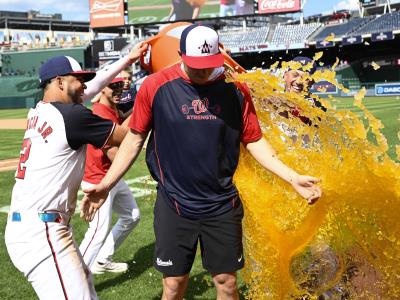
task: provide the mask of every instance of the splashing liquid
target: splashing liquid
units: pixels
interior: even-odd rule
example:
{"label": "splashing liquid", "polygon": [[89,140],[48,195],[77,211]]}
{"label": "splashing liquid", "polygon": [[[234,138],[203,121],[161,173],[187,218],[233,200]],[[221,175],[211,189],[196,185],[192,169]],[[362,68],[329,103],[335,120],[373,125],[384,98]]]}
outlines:
{"label": "splashing liquid", "polygon": [[[235,80],[246,83],[251,89],[257,112],[265,137],[275,149],[280,159],[301,174],[307,174],[321,178],[323,197],[313,207],[306,204],[286,182],[266,171],[243,149],[235,179],[245,208],[244,229],[244,241],[247,262],[242,274],[248,287],[248,299],[400,299],[400,223],[398,219],[400,208],[400,166],[387,155],[388,143],[379,130],[384,126],[363,106],[364,88],[354,98],[354,105],[362,109],[364,121],[351,111],[336,111],[328,100],[320,99],[315,95],[307,95],[318,100],[327,108],[326,112],[312,105],[304,94],[285,93],[282,83],[277,76],[259,71],[236,75]],[[333,70],[316,71],[311,77],[316,80],[328,80],[346,92],[345,88],[336,82]],[[282,68],[302,69],[307,72],[307,67],[291,62],[282,64]],[[313,124],[307,125],[294,115],[307,116]],[[318,52],[313,60],[318,60],[322,55]],[[399,146],[397,146],[398,160],[400,156]],[[277,68],[275,63],[270,69]]]}

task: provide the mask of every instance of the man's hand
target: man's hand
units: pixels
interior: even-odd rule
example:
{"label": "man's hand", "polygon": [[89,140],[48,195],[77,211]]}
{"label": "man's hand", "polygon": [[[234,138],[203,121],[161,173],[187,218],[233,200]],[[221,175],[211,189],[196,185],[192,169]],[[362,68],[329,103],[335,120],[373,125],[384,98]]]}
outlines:
{"label": "man's hand", "polygon": [[82,200],[80,208],[81,212],[80,213],[80,217],[84,220],[88,222],[92,221],[97,211],[106,200],[108,196],[109,191],[107,190],[105,186],[100,183],[89,188],[82,190],[85,194]]}
{"label": "man's hand", "polygon": [[309,176],[296,174],[296,175],[291,178],[290,182],[293,187],[301,196],[307,200],[308,204],[313,204],[321,197],[322,193],[321,188],[317,185],[316,184],[321,181],[317,178]]}
{"label": "man's hand", "polygon": [[140,57],[140,56],[145,54],[147,50],[148,46],[148,44],[144,42],[140,42],[133,47],[128,55],[131,64],[132,64],[137,61]]}

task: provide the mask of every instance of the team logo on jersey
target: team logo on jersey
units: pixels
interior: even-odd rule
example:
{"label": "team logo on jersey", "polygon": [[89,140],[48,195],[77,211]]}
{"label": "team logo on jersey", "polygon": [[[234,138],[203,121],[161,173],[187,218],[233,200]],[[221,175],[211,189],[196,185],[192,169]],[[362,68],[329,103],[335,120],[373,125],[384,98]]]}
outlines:
{"label": "team logo on jersey", "polygon": [[208,41],[205,40],[204,44],[199,47],[199,50],[200,48],[202,54],[210,54],[211,52],[212,45],[206,42]]}
{"label": "team logo on jersey", "polygon": [[[187,104],[182,105],[181,110],[188,120],[214,120],[218,119],[216,115],[219,115],[221,111],[221,107],[217,104],[213,106],[209,106],[209,100],[206,98],[202,99],[196,99],[192,100],[191,105],[192,106],[185,105]],[[191,114],[192,111],[195,114]]]}

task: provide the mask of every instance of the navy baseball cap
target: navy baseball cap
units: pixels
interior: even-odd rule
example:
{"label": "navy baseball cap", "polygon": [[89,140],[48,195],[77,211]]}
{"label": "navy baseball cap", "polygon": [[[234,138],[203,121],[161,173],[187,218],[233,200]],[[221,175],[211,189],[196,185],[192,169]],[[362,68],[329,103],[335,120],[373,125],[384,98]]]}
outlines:
{"label": "navy baseball cap", "polygon": [[46,84],[47,81],[58,76],[69,75],[79,75],[83,77],[85,82],[89,81],[96,76],[96,72],[90,71],[83,71],[79,63],[73,58],[69,56],[58,56],[48,60],[40,67],[39,72],[39,86],[42,87]]}
{"label": "navy baseball cap", "polygon": [[197,69],[215,68],[223,66],[224,62],[224,58],[219,49],[219,38],[217,32],[210,27],[199,25],[190,25],[182,31],[180,42],[180,50],[182,59],[185,64],[192,68]]}
{"label": "navy baseball cap", "polygon": [[313,74],[316,70],[317,67],[315,61],[314,61],[308,57],[300,56],[296,56],[296,57],[291,60],[291,61],[298,62],[304,67],[310,63],[312,63],[312,67],[307,71],[311,74]]}

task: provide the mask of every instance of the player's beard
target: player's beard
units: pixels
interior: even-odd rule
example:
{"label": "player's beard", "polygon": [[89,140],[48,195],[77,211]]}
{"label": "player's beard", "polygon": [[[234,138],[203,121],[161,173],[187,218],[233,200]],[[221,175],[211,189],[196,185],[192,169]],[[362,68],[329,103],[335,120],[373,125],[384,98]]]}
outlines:
{"label": "player's beard", "polygon": [[81,92],[80,90],[75,90],[77,89],[68,88],[68,93],[73,103],[80,104],[83,102]]}

